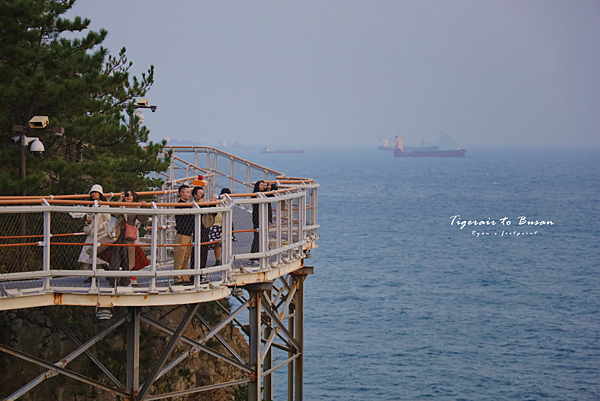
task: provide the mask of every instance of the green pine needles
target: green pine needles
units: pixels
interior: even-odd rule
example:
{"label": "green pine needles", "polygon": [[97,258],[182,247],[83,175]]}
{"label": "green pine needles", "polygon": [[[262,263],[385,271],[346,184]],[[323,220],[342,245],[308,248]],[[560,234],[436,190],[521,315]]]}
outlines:
{"label": "green pine needles", "polygon": [[[125,47],[114,57],[101,45],[108,34],[106,30],[88,31],[90,20],[77,17],[71,20],[62,17],[73,5],[76,0],[0,0],[0,195],[17,195],[25,191],[29,195],[86,193],[93,183],[102,184],[105,191],[144,190],[161,184],[149,177],[148,172],[165,171],[170,159],[157,157],[167,142],[155,143],[148,141],[149,130],[135,116],[131,127],[129,123],[135,99],[146,94],[154,82],[154,66],[138,78],[129,74],[132,63],[126,58]],[[37,157],[26,151],[27,176],[23,181],[19,177],[20,144],[13,141],[13,125],[27,126],[30,118],[37,115],[49,116],[51,127],[64,127],[64,136],[56,136],[50,131],[27,132],[28,136],[40,137],[46,150]],[[84,36],[74,39],[68,39],[79,34]]]}

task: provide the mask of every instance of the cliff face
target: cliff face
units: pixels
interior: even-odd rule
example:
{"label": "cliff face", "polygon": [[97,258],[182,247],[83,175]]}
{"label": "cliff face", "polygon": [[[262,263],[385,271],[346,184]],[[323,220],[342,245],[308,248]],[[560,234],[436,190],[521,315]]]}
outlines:
{"label": "cliff face", "polygon": [[[0,312],[0,343],[52,363],[57,363],[77,347],[73,342],[41,308]],[[247,377],[246,372],[201,351],[186,359],[157,381],[151,393],[155,394],[178,391]],[[20,400],[34,401],[41,400],[117,400],[117,396],[61,375],[47,379],[25,395]],[[83,343],[113,323],[115,319],[126,313],[126,308],[113,308],[113,320],[99,321],[95,315],[95,308],[54,306],[47,309]],[[89,349],[121,383],[126,383],[127,335],[126,322]],[[47,370],[39,366],[0,351],[0,398],[5,398]],[[168,334],[143,322],[140,329],[140,383],[150,373],[170,338]],[[186,312],[186,306],[142,308],[142,314],[174,330]],[[106,376],[86,355],[82,354],[64,368],[109,385],[114,385]],[[229,325],[218,334],[242,357],[247,360],[248,346],[244,337],[236,327]],[[234,388],[230,387],[186,396],[185,400],[204,400],[217,401],[234,400]],[[214,327],[227,316],[213,303],[200,304],[199,314]],[[184,334],[194,340],[202,338],[208,331],[195,317]],[[220,342],[213,338],[206,345],[224,355],[232,357]],[[190,349],[189,345],[180,341],[166,363]]]}

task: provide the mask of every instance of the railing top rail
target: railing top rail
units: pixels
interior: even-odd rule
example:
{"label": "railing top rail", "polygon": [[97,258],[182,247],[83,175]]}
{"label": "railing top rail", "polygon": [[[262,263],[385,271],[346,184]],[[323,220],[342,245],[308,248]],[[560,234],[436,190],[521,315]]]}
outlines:
{"label": "railing top rail", "polygon": [[213,147],[201,146],[167,146],[163,149],[184,150],[188,150],[193,151],[200,150],[211,151],[233,159],[245,164],[253,166],[265,171],[282,176],[285,176],[285,174],[269,168],[265,167],[242,158],[236,156]]}
{"label": "railing top rail", "polygon": [[[7,200],[38,200],[45,199],[50,200],[73,199],[81,199],[88,198],[91,196],[88,194],[75,194],[71,195],[43,195],[37,196],[0,196],[0,201]],[[160,195],[164,195],[177,192],[177,190],[160,190],[156,191],[148,191],[136,192],[139,196]],[[120,195],[120,192],[108,192],[103,195],[111,197]]]}

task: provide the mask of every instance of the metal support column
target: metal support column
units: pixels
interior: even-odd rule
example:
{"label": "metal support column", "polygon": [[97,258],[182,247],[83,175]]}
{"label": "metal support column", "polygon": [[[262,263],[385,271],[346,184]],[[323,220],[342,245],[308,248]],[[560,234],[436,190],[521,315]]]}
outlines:
{"label": "metal support column", "polygon": [[297,289],[295,295],[295,313],[294,317],[295,323],[295,339],[300,345],[299,355],[296,359],[294,364],[295,376],[295,401],[302,401],[303,397],[303,334],[304,312],[304,280],[308,274],[313,274],[315,268],[306,266],[291,273],[294,280],[297,284]]}
{"label": "metal support column", "polygon": [[[270,373],[264,376],[264,400],[273,400],[273,375],[274,374]],[[269,346],[268,347],[264,360],[264,372],[269,371],[273,366],[273,357],[272,348],[269,344],[265,344],[265,347]],[[273,322],[271,318],[267,318],[265,323],[265,327],[264,338],[270,338],[271,334],[273,330]],[[272,303],[272,290],[265,291],[265,295]],[[269,307],[268,305],[264,305],[265,307]]]}
{"label": "metal support column", "polygon": [[253,372],[248,388],[248,401],[257,401],[261,400],[261,383],[262,379],[261,360],[261,314],[261,296],[263,291],[271,291],[273,284],[272,282],[257,283],[249,284],[244,287],[248,292],[250,297],[249,326],[250,334],[249,343],[250,347],[249,358],[249,365]]}
{"label": "metal support column", "polygon": [[132,399],[136,399],[139,388],[139,365],[140,325],[140,313],[141,307],[137,306],[132,307],[128,307],[127,343],[127,374],[126,391],[131,394]]}
{"label": "metal support column", "polygon": [[[288,392],[287,390],[288,397],[288,401],[293,401],[294,395],[294,371],[295,361],[291,361],[288,365]],[[288,313],[290,317],[288,321],[288,331],[293,334],[295,330],[295,307],[293,303],[289,303],[289,311]],[[290,350],[288,353],[288,359],[293,357],[294,353]]]}

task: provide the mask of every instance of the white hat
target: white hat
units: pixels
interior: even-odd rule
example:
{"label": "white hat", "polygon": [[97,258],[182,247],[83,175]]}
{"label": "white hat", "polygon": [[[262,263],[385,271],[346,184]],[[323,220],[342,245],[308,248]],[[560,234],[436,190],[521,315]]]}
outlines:
{"label": "white hat", "polygon": [[89,192],[91,194],[93,192],[97,192],[103,195],[103,189],[101,185],[97,184],[93,185]]}

